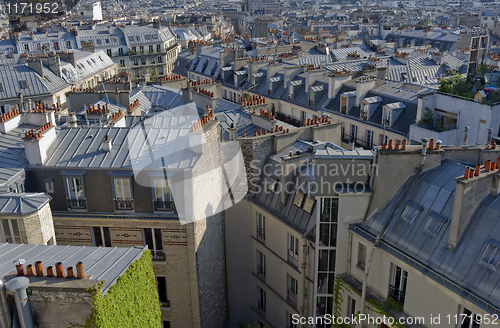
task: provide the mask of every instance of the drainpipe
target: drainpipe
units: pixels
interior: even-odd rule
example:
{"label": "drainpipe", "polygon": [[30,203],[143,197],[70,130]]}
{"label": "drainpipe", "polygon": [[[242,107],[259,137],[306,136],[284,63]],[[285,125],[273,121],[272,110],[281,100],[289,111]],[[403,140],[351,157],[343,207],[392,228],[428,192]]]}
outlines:
{"label": "drainpipe", "polygon": [[6,290],[4,281],[0,277],[0,328],[11,328],[12,324],[12,318],[6,294]]}
{"label": "drainpipe", "polygon": [[26,290],[30,283],[29,279],[25,277],[18,277],[8,281],[6,284],[6,287],[8,291],[13,293],[16,307],[21,328],[34,328],[34,326],[31,314]]}
{"label": "drainpipe", "polygon": [[427,146],[429,141],[426,137],[422,141],[422,145],[421,162],[411,180],[409,184],[404,191],[403,195],[399,198],[398,202],[391,213],[390,216],[378,234],[374,242],[373,248],[372,248],[369,259],[365,267],[363,279],[362,291],[361,304],[361,309],[360,314],[365,314],[365,306],[367,285],[367,281],[370,270],[375,254],[377,248],[382,237],[395,216],[396,211],[400,208],[403,202],[406,198],[424,167],[425,163]]}
{"label": "drainpipe", "polygon": [[[302,290],[302,296],[300,300],[300,308],[299,306],[300,317],[305,317],[306,304],[305,293],[306,280],[307,258],[306,254],[307,250],[307,239],[311,233],[315,230],[316,226],[316,222],[302,235],[301,242],[302,247],[301,268]],[[306,327],[305,325],[301,324],[301,327]]]}

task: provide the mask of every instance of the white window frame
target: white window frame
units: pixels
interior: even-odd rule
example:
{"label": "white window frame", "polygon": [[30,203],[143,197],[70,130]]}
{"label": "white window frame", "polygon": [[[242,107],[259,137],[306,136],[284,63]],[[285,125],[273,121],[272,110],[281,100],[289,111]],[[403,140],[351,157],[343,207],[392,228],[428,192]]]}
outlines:
{"label": "white window frame", "polygon": [[[21,230],[20,232],[18,221],[14,219],[0,219],[0,237],[2,238],[2,242],[7,242],[7,237],[9,237],[12,239],[12,243],[15,244],[21,243]],[[4,221],[5,220],[6,220],[9,228],[8,234],[6,234],[6,232],[3,227]],[[18,229],[17,229],[19,233],[19,236],[15,236],[13,223],[14,224],[16,224]]]}
{"label": "white window frame", "polygon": [[[96,245],[96,238],[94,230],[95,228],[99,228],[101,233],[101,241],[102,247],[112,247],[111,234],[110,227],[105,227],[100,226],[100,227],[93,226],[89,228],[91,229],[92,242],[94,247],[100,247]],[[106,245],[105,230],[105,228],[107,228],[107,230],[109,234],[109,238],[110,246]]]}

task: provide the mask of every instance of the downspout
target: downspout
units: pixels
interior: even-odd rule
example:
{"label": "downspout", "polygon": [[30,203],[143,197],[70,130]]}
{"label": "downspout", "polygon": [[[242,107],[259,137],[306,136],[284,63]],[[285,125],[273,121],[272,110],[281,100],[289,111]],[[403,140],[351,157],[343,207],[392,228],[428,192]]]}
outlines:
{"label": "downspout", "polygon": [[392,211],[388,220],[387,220],[377,236],[372,249],[370,255],[369,259],[365,267],[363,278],[362,292],[361,303],[361,309],[360,314],[365,314],[365,306],[367,285],[367,281],[370,270],[375,254],[377,248],[382,237],[395,216],[396,211],[399,209],[403,202],[406,198],[423,169],[425,164],[426,154],[427,145],[429,140],[425,137],[422,141],[422,147],[421,162],[417,169],[410,182],[403,194],[399,199],[398,202]]}
{"label": "downspout", "polygon": [[[306,287],[306,279],[307,257],[307,243],[308,243],[307,239],[311,233],[315,230],[316,226],[316,222],[302,235],[301,242],[302,247],[301,268],[302,290],[302,296],[300,300],[301,303],[299,309],[300,317],[305,317],[306,301],[305,294],[306,290],[305,285]],[[301,327],[305,327],[305,325],[301,324]]]}

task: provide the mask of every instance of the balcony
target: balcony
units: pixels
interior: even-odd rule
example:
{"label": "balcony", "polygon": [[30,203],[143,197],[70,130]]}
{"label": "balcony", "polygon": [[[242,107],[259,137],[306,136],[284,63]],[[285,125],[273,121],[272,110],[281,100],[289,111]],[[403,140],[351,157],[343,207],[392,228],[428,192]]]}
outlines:
{"label": "balcony", "polygon": [[71,209],[86,209],[86,200],[84,199],[67,199],[68,203],[68,207]]}
{"label": "balcony", "polygon": [[134,206],[133,205],[133,200],[127,199],[129,200],[116,200],[115,198],[115,209],[118,210],[133,210]]}
{"label": "balcony", "polygon": [[298,255],[293,252],[292,250],[288,250],[288,262],[297,267],[298,267]]}
{"label": "balcony", "polygon": [[155,261],[166,261],[166,255],[164,251],[162,250],[151,250],[152,260]]}
{"label": "balcony", "polygon": [[390,296],[396,300],[399,304],[403,306],[404,305],[405,297],[405,293],[398,288],[392,285],[390,285],[390,289],[389,296]]}
{"label": "balcony", "polygon": [[424,138],[433,139],[436,141],[441,139],[441,145],[455,145],[459,142],[457,138],[458,129],[452,129],[440,132],[435,131],[420,127],[417,123],[410,125],[410,130],[409,137],[410,141],[414,141],[419,142]]}
{"label": "balcony", "polygon": [[291,289],[288,289],[287,297],[287,301],[294,305],[295,306],[297,306],[297,296],[296,292]]}
{"label": "balcony", "polygon": [[176,212],[175,203],[172,201],[154,201],[154,210],[157,211],[163,211]]}

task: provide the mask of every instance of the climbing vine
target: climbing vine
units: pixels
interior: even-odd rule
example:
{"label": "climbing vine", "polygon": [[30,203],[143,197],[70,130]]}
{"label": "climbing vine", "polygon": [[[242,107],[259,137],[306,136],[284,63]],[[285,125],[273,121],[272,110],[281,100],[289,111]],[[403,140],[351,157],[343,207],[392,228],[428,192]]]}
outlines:
{"label": "climbing vine", "polygon": [[102,283],[89,290],[93,300],[93,314],[82,327],[110,328],[121,327],[144,327],[161,328],[161,316],[160,305],[156,287],[156,282],[152,265],[151,253],[147,251],[140,258],[130,265],[126,272],[118,278],[116,284],[111,287],[104,297],[102,297]]}

